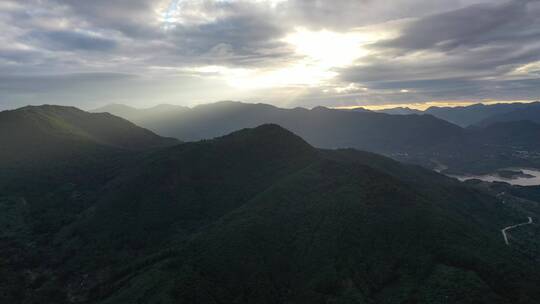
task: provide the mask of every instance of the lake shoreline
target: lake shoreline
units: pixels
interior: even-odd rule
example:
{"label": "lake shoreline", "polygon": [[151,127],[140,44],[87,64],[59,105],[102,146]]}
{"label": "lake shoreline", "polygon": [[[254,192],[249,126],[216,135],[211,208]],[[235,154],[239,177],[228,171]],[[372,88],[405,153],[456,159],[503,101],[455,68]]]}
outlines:
{"label": "lake shoreline", "polygon": [[[461,181],[465,181],[475,179],[477,179],[488,182],[504,182],[512,185],[527,186],[535,186],[540,185],[540,170],[531,168],[517,168],[509,168],[501,169],[489,174],[479,175],[458,175],[450,174],[446,176],[455,178]],[[516,172],[515,176],[509,177],[505,177],[496,173],[499,171],[509,171]]]}

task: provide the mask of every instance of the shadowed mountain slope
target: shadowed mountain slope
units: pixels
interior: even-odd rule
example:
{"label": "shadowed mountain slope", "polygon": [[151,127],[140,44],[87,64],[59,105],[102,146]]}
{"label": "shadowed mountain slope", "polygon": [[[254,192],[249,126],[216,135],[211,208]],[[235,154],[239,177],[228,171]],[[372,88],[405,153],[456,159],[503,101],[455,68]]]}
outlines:
{"label": "shadowed mountain slope", "polygon": [[477,123],[478,126],[488,126],[495,123],[499,123],[521,121],[528,121],[538,123],[540,123],[540,103],[536,103],[532,104],[528,107],[522,109],[518,109],[513,111],[492,116]]}
{"label": "shadowed mountain slope", "polygon": [[502,144],[519,147],[523,150],[536,150],[540,149],[540,124],[525,120],[523,121],[519,121],[497,122],[489,125],[483,128],[476,129],[473,136],[473,140],[480,141],[487,145],[500,145]]}
{"label": "shadowed mountain slope", "polygon": [[[465,173],[476,174],[488,173],[494,170],[510,166],[540,167],[540,148],[537,144],[538,130],[532,126],[526,127],[521,123],[508,123],[500,132],[492,128],[472,127],[465,129],[430,115],[392,115],[367,111],[339,110],[318,107],[311,110],[301,108],[285,109],[263,104],[248,104],[236,102],[220,102],[177,111],[171,111],[164,115],[148,115],[151,119],[142,119],[135,121],[162,135],[170,136],[189,141],[212,138],[243,128],[257,126],[264,123],[275,123],[296,133],[312,145],[319,148],[354,148],[383,154],[402,161],[420,164],[431,169],[442,164],[452,173],[461,174]],[[515,105],[485,106],[481,105],[466,107],[467,111],[478,108],[496,110],[501,108],[533,106],[534,105],[514,104]],[[458,115],[463,110],[454,109]]]}
{"label": "shadowed mountain slope", "polygon": [[462,127],[466,127],[474,125],[480,126],[484,126],[496,121],[506,121],[533,120],[537,119],[538,115],[528,114],[529,110],[535,110],[538,114],[539,102],[532,103],[504,103],[487,105],[481,104],[475,104],[467,106],[447,107],[441,107],[433,106],[423,111],[402,107],[390,108],[377,111],[377,112],[395,115],[429,114],[441,119],[445,120]]}
{"label": "shadowed mountain slope", "polygon": [[[143,125],[161,135],[174,137],[182,140],[189,141],[212,138],[219,136],[244,128],[250,128],[266,123],[275,123],[299,135],[312,145],[323,148],[349,147],[386,153],[423,151],[439,144],[445,144],[450,138],[458,138],[462,131],[459,127],[430,116],[421,115],[401,116],[370,112],[348,111],[330,109],[322,107],[318,107],[311,110],[301,108],[289,109],[284,109],[264,104],[250,104],[235,102],[220,102],[213,104],[201,105],[185,111],[151,121],[145,120]],[[142,123],[142,120],[135,120],[134,123]],[[444,143],[440,139],[444,138]]]}
{"label": "shadowed mountain slope", "polygon": [[[27,215],[18,208],[11,208],[15,218],[22,218],[19,232],[9,237],[12,251],[0,251],[7,266],[4,271],[15,273],[25,268],[42,279],[40,284],[25,275],[17,276],[26,301],[67,303],[70,298],[83,303],[405,303],[536,303],[540,296],[536,287],[540,283],[539,262],[504,244],[499,229],[520,221],[523,214],[503,204],[497,199],[456,181],[420,167],[405,165],[375,154],[353,150],[317,150],[294,134],[276,125],[265,125],[256,128],[243,130],[212,140],[183,144],[136,156],[93,192],[80,185],[59,185],[40,195],[25,196],[25,190],[12,194],[10,206],[17,206],[17,197],[25,197],[25,209],[41,206],[46,193],[54,192],[56,213],[66,214],[62,221],[34,212]],[[12,286],[2,282],[0,287],[13,292]],[[28,245],[28,239],[38,243],[37,249]],[[41,263],[31,264],[37,254]]]}
{"label": "shadowed mountain slope", "polygon": [[451,122],[460,126],[465,127],[476,124],[493,116],[502,115],[521,109],[525,110],[538,105],[540,103],[536,102],[537,103],[514,103],[504,104],[504,103],[488,105],[480,104],[476,104],[468,106],[458,107],[431,107],[424,111],[424,113],[433,115],[441,119]]}

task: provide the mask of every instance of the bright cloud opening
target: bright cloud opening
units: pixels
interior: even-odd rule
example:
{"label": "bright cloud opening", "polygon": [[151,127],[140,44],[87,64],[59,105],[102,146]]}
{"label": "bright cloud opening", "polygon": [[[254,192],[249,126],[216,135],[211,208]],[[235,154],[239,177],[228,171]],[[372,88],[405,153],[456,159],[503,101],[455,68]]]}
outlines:
{"label": "bright cloud opening", "polygon": [[287,66],[275,69],[240,69],[213,66],[196,68],[190,70],[205,73],[215,73],[221,76],[232,86],[239,89],[252,89],[295,86],[315,86],[323,84],[338,75],[333,69],[344,67],[354,64],[357,60],[370,53],[364,46],[377,40],[377,34],[355,32],[347,33],[338,33],[325,30],[319,31],[310,31],[303,29],[298,29],[282,39],[293,48],[299,59]]}
{"label": "bright cloud opening", "polygon": [[284,41],[295,47],[296,53],[305,57],[305,61],[311,64],[316,65],[322,68],[330,68],[346,66],[352,64],[355,60],[368,54],[368,51],[362,46],[375,40],[374,35],[363,33],[343,33],[331,32],[326,30],[318,31],[310,31],[300,28],[293,33],[285,37]]}

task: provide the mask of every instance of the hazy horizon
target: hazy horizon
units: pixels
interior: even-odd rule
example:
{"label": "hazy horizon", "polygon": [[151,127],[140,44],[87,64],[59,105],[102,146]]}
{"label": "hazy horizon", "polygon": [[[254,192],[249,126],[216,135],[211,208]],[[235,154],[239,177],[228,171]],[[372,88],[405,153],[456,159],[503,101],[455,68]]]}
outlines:
{"label": "hazy horizon", "polygon": [[439,102],[414,103],[373,105],[357,106],[359,105],[347,106],[334,106],[336,107],[326,106],[324,104],[305,107],[307,106],[285,106],[275,105],[262,101],[257,101],[247,102],[239,100],[219,100],[217,101],[213,101],[189,105],[185,105],[172,103],[161,103],[141,105],[132,105],[128,103],[103,103],[94,107],[79,107],[73,104],[59,104],[53,103],[31,104],[18,106],[11,108],[4,108],[0,107],[0,111],[14,110],[22,107],[29,106],[57,105],[62,106],[74,106],[86,111],[94,111],[109,106],[117,105],[122,106],[127,106],[135,109],[142,110],[149,109],[161,106],[173,106],[193,108],[200,105],[206,105],[224,102],[231,102],[249,104],[265,104],[275,106],[279,108],[290,109],[299,107],[301,108],[312,109],[316,107],[327,107],[331,109],[341,109],[345,110],[350,109],[357,109],[361,108],[373,111],[379,111],[398,108],[408,108],[414,110],[424,111],[431,107],[451,108],[460,107],[465,107],[480,104],[488,106],[488,105],[505,104],[524,104],[538,102],[538,100],[503,101],[499,101],[461,102],[447,102],[443,101]]}
{"label": "hazy horizon", "polygon": [[345,1],[333,2],[294,0],[206,0],[184,1],[178,0],[94,1],[36,0],[22,1],[6,0],[0,3],[0,24],[3,30],[0,36],[0,110],[32,104],[61,104],[90,109],[114,102],[142,108],[165,103],[189,106],[221,100],[268,103],[281,107],[375,107],[403,106],[421,108],[431,105],[465,105],[478,102],[531,101],[540,99],[540,47],[538,43],[540,2],[532,0],[455,0],[449,1],[401,0],[390,3],[378,1]]}

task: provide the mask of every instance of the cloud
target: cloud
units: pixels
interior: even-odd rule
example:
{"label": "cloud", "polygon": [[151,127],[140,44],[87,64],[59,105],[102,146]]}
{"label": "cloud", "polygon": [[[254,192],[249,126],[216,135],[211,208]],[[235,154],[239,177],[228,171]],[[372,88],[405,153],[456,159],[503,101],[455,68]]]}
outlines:
{"label": "cloud", "polygon": [[497,4],[484,3],[474,5],[448,12],[428,16],[412,22],[406,27],[398,38],[381,42],[378,46],[409,50],[434,49],[448,51],[461,47],[476,47],[495,44],[524,41],[528,42],[540,38],[540,32],[539,28],[540,22],[539,16],[540,10],[530,1],[515,0],[507,3]]}
{"label": "cloud", "polygon": [[176,47],[175,51],[180,55],[192,57],[196,60],[204,61],[208,64],[231,64],[235,65],[242,64],[251,65],[260,62],[267,63],[272,60],[290,56],[292,52],[285,43],[279,40],[287,33],[277,25],[265,21],[262,16],[252,15],[241,15],[239,16],[231,16],[208,23],[191,25],[180,25],[169,31]]}
{"label": "cloud", "polygon": [[36,42],[45,48],[49,49],[53,49],[75,51],[81,50],[84,51],[109,51],[117,47],[117,42],[114,40],[87,33],[71,31],[33,31],[27,36],[30,41],[34,41]]}
{"label": "cloud", "polygon": [[31,62],[35,60],[40,57],[38,56],[42,53],[30,50],[25,50],[9,48],[0,49],[0,62],[4,61],[5,62],[14,64],[23,63],[27,63]]}
{"label": "cloud", "polygon": [[91,27],[103,30],[111,30],[120,32],[129,37],[151,39],[160,35],[158,20],[156,13],[157,7],[167,1],[153,0],[101,0],[83,1],[61,0],[45,0],[48,2],[59,5],[67,9],[74,19]]}
{"label": "cloud", "polygon": [[435,99],[480,100],[484,98],[505,99],[537,99],[540,92],[533,84],[538,76],[534,74],[531,64],[540,60],[540,7],[537,2],[527,1],[514,1],[495,4],[491,3],[477,4],[446,12],[409,20],[404,24],[397,37],[377,42],[370,46],[373,54],[355,65],[339,70],[339,77],[342,82],[355,83],[378,91],[379,95],[385,92],[403,92],[393,97],[385,96],[388,100],[426,101]]}
{"label": "cloud", "polygon": [[[523,0],[399,0],[391,1],[359,0],[323,1],[315,0],[105,0],[83,1],[59,0],[0,1],[0,77],[5,83],[0,88],[0,103],[22,104],[38,101],[88,104],[110,99],[152,103],[156,100],[163,102],[187,103],[229,98],[294,106],[373,104],[450,99],[506,99],[539,98],[536,82],[540,57],[540,2]],[[359,37],[360,43],[344,43],[347,52],[336,51],[341,44],[328,38],[322,43],[316,37]],[[340,64],[327,64],[321,69],[321,53],[326,63],[334,51]],[[291,38],[298,33],[312,33],[300,45]],[[264,84],[238,86],[238,74],[243,84]],[[213,69],[222,73],[197,72]]]}
{"label": "cloud", "polygon": [[348,0],[334,1],[312,0],[291,0],[280,3],[279,9],[280,13],[288,23],[296,24],[300,23],[313,29],[318,29],[347,30],[351,28],[375,24],[395,20],[407,18],[416,18],[428,15],[456,9],[480,2],[484,2],[484,0],[469,0],[465,1],[455,0],[399,0],[387,1],[365,0]]}

